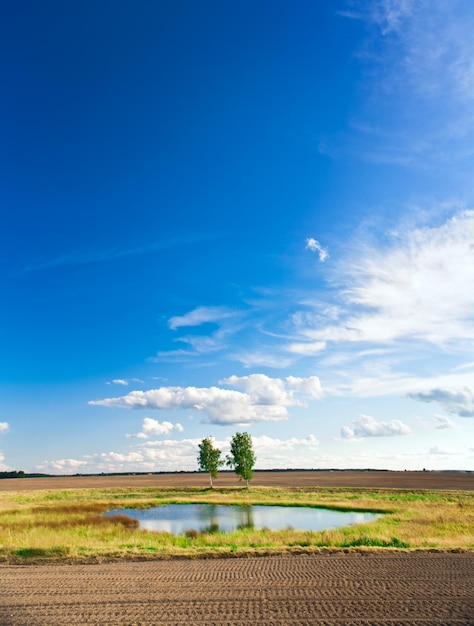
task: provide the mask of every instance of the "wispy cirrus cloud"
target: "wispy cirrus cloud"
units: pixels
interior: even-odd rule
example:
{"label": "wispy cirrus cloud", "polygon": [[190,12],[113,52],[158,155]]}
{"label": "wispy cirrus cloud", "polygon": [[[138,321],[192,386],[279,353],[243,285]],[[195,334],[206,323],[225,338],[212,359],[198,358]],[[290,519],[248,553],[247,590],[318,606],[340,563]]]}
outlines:
{"label": "wispy cirrus cloud", "polygon": [[188,236],[170,237],[170,238],[129,247],[98,250],[82,250],[78,249],[58,256],[30,263],[23,268],[23,272],[30,272],[50,269],[55,267],[81,265],[107,262],[127,257],[147,254],[214,240],[218,238],[218,235],[202,234],[193,234]]}
{"label": "wispy cirrus cloud", "polygon": [[200,306],[180,316],[174,316],[169,319],[168,325],[171,330],[176,330],[182,328],[195,328],[210,324],[216,328],[207,332],[196,332],[177,337],[174,341],[188,345],[187,349],[182,348],[157,352],[155,356],[149,359],[154,362],[167,361],[183,361],[195,358],[201,355],[219,352],[228,346],[228,342],[242,329],[241,319],[244,313],[222,306]]}
{"label": "wispy cirrus cloud", "polygon": [[[292,316],[296,331],[308,344],[308,353],[316,346],[326,343],[354,343],[374,345],[389,345],[404,340],[423,342],[441,347],[455,344],[468,350],[474,338],[474,211],[466,210],[459,213],[440,226],[415,228],[392,233],[390,245],[382,247],[375,244],[360,244],[338,264],[334,274],[334,280],[340,288],[339,297],[344,304],[339,306],[337,323],[325,324],[323,312],[307,310],[298,312]],[[301,354],[305,353],[305,342],[296,343]]]}
{"label": "wispy cirrus cloud", "polygon": [[[465,161],[473,157],[472,138],[474,131],[474,116],[471,111],[474,97],[474,42],[472,36],[474,25],[474,14],[470,0],[379,0],[375,2],[355,1],[349,10],[338,12],[342,17],[359,20],[367,24],[371,34],[357,53],[363,69],[367,70],[366,89],[370,94],[353,121],[351,138],[345,143],[343,150],[353,152],[373,162],[388,163],[420,168],[444,166],[445,171],[453,164]],[[330,147],[326,153],[338,152]]]}
{"label": "wispy cirrus cloud", "polygon": [[237,313],[229,308],[221,306],[200,306],[181,316],[177,316],[171,317],[168,323],[169,328],[174,330],[181,327],[190,327],[199,326],[208,323],[215,323],[220,324],[225,320],[236,317]]}
{"label": "wispy cirrus cloud", "polygon": [[257,349],[253,348],[247,349],[240,349],[233,352],[229,357],[231,360],[240,362],[245,368],[258,368],[267,367],[277,369],[284,369],[288,367],[293,363],[294,359],[283,354],[281,354],[278,348],[262,346],[261,348]]}

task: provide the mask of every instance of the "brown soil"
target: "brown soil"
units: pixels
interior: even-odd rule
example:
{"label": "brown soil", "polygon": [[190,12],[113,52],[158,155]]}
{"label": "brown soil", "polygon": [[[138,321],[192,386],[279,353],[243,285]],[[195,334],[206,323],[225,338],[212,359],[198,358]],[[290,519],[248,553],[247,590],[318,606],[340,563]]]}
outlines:
{"label": "brown soil", "polygon": [[[398,552],[388,550],[384,552],[344,552],[216,560],[127,561],[87,564],[0,565],[0,626],[158,626],[163,625],[186,626],[198,625],[241,626],[245,625],[290,626],[452,626],[457,625],[474,626],[474,553]],[[474,490],[474,474],[412,472],[256,472],[253,484],[291,487],[304,486]],[[48,478],[0,480],[0,490],[37,489],[62,489],[96,487],[172,487],[205,486],[205,476],[197,474],[164,474],[139,476]],[[221,474],[218,481],[219,486],[236,485],[234,474]]]}
{"label": "brown soil", "polygon": [[0,623],[4,626],[60,626],[85,624],[101,626],[213,625],[240,626],[244,625],[373,626],[474,625],[473,553],[343,553],[239,559],[126,562],[85,565],[0,566]]}
{"label": "brown soil", "polygon": [[[258,486],[287,487],[310,487],[389,488],[419,490],[425,489],[462,490],[474,490],[474,473],[442,472],[349,471],[256,471],[251,484]],[[208,478],[206,474],[196,473],[171,473],[169,474],[152,474],[125,476],[85,476],[9,479],[0,479],[0,491],[51,489],[97,488],[116,487],[161,487],[165,488],[180,487],[208,487]],[[216,487],[238,486],[240,484],[233,472],[221,472],[215,483]]]}

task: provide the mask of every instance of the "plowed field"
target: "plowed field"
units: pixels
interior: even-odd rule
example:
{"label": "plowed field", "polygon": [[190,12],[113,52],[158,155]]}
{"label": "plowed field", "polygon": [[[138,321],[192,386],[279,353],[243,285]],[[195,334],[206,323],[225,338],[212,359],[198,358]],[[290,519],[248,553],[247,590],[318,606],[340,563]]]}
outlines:
{"label": "plowed field", "polygon": [[372,553],[330,554],[194,561],[184,560],[110,563],[89,565],[49,565],[0,567],[1,585],[0,623],[4,626],[60,626],[86,624],[101,626],[173,625],[178,626],[204,625],[235,626],[249,625],[362,626],[474,625],[474,594],[473,589],[474,553]]}
{"label": "plowed field", "polygon": [[[0,565],[0,626],[53,626],[96,625],[107,626],[198,625],[241,626],[245,625],[366,626],[474,625],[474,553],[410,552],[340,552],[309,555],[207,560],[127,561],[84,564]],[[254,484],[288,487],[304,486],[474,490],[473,475],[414,472],[264,472],[256,474]],[[87,477],[1,480],[0,490],[141,486],[171,487],[200,485],[205,477],[197,474],[172,474],[166,475],[119,477]],[[235,485],[235,475],[225,474],[219,477],[219,486]]]}

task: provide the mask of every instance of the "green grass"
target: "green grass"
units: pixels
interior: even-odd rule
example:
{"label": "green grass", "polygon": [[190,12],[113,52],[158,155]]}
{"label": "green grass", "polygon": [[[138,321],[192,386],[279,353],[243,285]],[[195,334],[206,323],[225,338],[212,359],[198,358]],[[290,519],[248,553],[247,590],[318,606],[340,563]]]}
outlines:
{"label": "green grass", "polygon": [[[45,559],[56,560],[67,559],[188,557],[286,553],[291,552],[313,552],[330,549],[418,549],[429,548],[474,550],[474,494],[467,492],[441,492],[389,490],[299,488],[295,489],[258,488],[194,489],[157,489],[149,488],[91,489],[0,493],[0,560],[9,562]],[[203,533],[192,530],[181,536],[140,530],[137,521],[125,515],[104,518],[102,514],[110,509],[143,508],[169,503],[252,504],[323,507],[341,511],[353,510],[385,513],[374,522],[320,532],[300,531],[289,528],[282,531],[243,529],[227,534],[219,532]]]}

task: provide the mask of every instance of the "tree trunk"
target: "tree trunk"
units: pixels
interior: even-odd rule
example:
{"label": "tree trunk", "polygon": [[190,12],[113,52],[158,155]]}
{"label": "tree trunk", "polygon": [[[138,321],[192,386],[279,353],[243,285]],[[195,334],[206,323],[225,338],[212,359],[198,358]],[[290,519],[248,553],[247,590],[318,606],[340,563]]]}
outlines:
{"label": "tree trunk", "polygon": [[209,477],[210,479],[210,485],[211,489],[213,488],[213,484],[212,475],[211,473]]}

